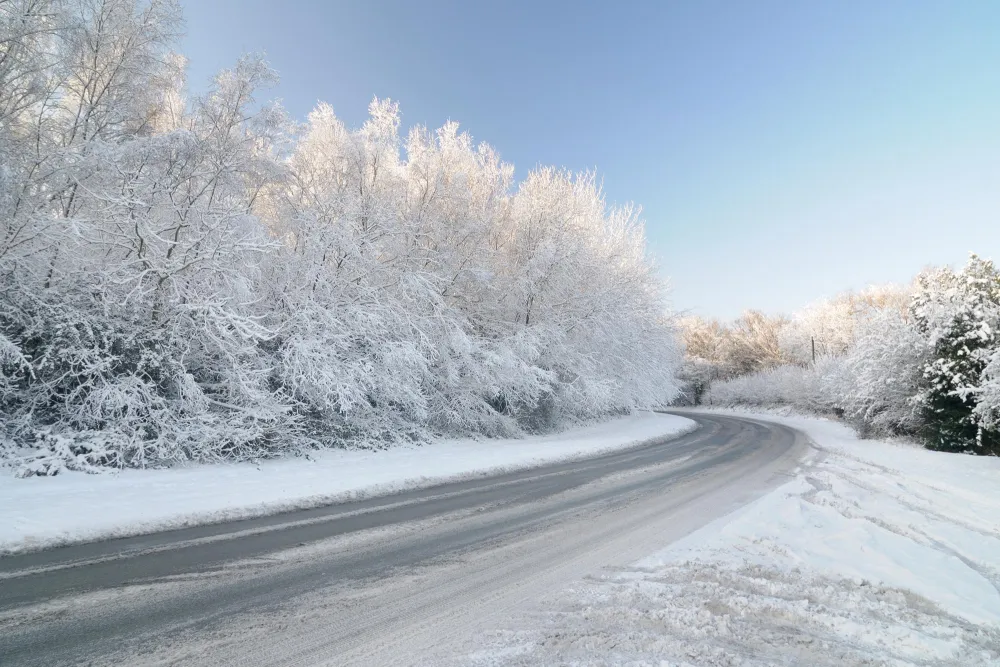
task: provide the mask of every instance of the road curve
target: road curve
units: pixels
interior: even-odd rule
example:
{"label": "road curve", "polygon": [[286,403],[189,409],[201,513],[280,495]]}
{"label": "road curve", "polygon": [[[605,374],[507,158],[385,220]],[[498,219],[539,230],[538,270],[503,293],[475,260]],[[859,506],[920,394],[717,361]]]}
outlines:
{"label": "road curve", "polygon": [[374,499],[213,526],[205,526],[0,558],[0,665],[124,664],[255,665],[446,664],[474,652],[482,635],[551,591],[608,567],[630,563],[755,498],[787,478],[809,448],[805,436],[787,427],[762,421],[711,414],[681,412],[699,424],[695,432],[600,457]]}

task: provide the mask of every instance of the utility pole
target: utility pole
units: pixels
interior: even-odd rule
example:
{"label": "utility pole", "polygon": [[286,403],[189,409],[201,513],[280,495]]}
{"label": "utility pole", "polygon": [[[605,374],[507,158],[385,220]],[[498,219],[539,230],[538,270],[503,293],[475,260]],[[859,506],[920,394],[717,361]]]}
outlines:
{"label": "utility pole", "polygon": [[813,365],[815,365],[816,359],[816,353],[815,338],[811,337],[812,359]]}

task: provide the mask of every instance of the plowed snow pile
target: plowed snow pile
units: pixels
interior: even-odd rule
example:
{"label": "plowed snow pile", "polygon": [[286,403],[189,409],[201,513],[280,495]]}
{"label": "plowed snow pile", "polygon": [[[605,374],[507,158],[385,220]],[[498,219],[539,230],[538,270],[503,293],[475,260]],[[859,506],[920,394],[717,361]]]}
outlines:
{"label": "plowed snow pile", "polygon": [[859,440],[844,426],[815,419],[765,417],[805,430],[826,455],[773,493],[627,569],[612,571],[544,601],[535,616],[518,619],[483,641],[483,650],[462,660],[472,665],[744,665],[1000,665],[1000,459],[930,452],[913,446]]}

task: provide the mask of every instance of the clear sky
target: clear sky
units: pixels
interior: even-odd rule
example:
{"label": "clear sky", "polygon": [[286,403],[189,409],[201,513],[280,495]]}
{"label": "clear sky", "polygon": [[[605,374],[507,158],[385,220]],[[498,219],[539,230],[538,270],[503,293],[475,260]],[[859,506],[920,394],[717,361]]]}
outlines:
{"label": "clear sky", "polygon": [[1000,259],[1000,1],[893,0],[589,2],[414,0],[183,0],[188,28],[180,50],[191,59],[189,88],[201,91],[215,70],[231,65],[244,51],[264,51],[283,81],[272,93],[300,120],[321,99],[351,126],[362,123],[373,95],[399,101],[405,123],[437,127],[451,118],[516,165],[519,178],[535,165],[552,164],[578,170],[597,168],[610,202],[633,201],[643,206],[650,248],[672,283],[674,307],[728,319],[748,307],[786,313],[815,299],[874,282],[904,281],[927,264],[961,264],[969,251]]}

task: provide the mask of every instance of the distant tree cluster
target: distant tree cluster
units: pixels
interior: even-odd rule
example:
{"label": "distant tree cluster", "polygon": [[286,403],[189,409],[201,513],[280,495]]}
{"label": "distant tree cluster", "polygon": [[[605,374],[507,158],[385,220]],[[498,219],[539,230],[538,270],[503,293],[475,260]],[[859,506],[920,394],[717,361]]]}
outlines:
{"label": "distant tree cluster", "polygon": [[541,168],[515,185],[512,167],[450,123],[433,133],[419,127],[401,139],[397,105],[376,99],[362,128],[351,131],[323,104],[301,125],[256,96],[276,78],[263,61],[249,56],[217,76],[209,92],[192,98],[185,93],[185,60],[169,51],[182,25],[174,0],[0,0],[0,398],[6,453],[29,451],[25,474],[51,474],[63,467],[142,466],[180,460],[249,459],[307,446],[350,444],[380,446],[445,434],[508,435],[670,402],[680,355],[664,299],[665,289],[646,253],[643,227],[634,208],[608,208],[594,177]]}
{"label": "distant tree cluster", "polygon": [[758,311],[750,310],[731,323],[727,324],[694,316],[679,319],[679,330],[686,352],[685,361],[679,373],[684,382],[688,399],[696,404],[701,402],[708,387],[717,380],[745,375],[769,369],[784,363],[778,335],[788,323],[784,318],[772,318]]}
{"label": "distant tree cluster", "polygon": [[[769,318],[750,312],[731,326],[695,318],[682,320],[682,334],[688,353],[682,374],[692,388],[687,393],[694,400],[719,405],[792,406],[805,411],[842,414],[867,434],[919,436],[932,449],[1000,455],[1000,273],[992,262],[973,255],[962,270],[945,268],[923,271],[910,286],[873,288],[858,294],[847,294],[811,306],[790,318]],[[751,328],[746,325],[748,318],[767,323]],[[738,351],[751,351],[749,360]]]}

